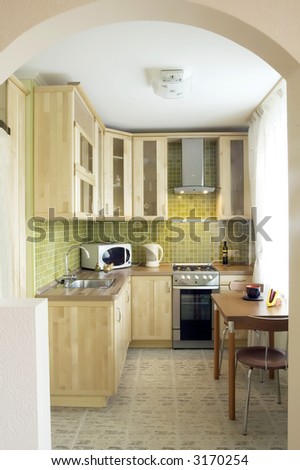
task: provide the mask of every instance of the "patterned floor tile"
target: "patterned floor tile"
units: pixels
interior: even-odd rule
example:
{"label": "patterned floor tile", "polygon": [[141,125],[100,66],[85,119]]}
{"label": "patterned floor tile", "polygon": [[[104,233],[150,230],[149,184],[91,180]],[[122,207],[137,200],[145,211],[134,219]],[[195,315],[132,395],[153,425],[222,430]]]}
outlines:
{"label": "patterned floor tile", "polygon": [[137,450],[184,449],[196,450],[215,449],[287,449],[287,374],[283,374],[282,383],[282,404],[278,405],[276,399],[276,384],[266,376],[261,384],[258,375],[253,378],[247,437],[242,435],[246,380],[246,371],[241,368],[237,369],[236,384],[236,421],[229,421],[227,415],[227,367],[226,354],[224,359],[222,373],[218,381],[213,380],[213,350],[129,349],[117,395],[109,399],[107,407],[98,409],[70,408],[52,408],[52,448],[57,449],[133,449]]}

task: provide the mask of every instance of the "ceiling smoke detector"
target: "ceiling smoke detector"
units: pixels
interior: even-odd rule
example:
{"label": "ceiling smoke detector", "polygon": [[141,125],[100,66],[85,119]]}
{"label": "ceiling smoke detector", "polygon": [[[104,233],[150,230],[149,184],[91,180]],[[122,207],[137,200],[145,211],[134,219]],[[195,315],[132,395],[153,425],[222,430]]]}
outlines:
{"label": "ceiling smoke detector", "polygon": [[176,69],[174,70],[161,70],[158,77],[153,80],[153,89],[155,93],[159,96],[163,98],[172,99],[180,98],[184,95],[191,90],[191,77],[184,78],[184,69]]}

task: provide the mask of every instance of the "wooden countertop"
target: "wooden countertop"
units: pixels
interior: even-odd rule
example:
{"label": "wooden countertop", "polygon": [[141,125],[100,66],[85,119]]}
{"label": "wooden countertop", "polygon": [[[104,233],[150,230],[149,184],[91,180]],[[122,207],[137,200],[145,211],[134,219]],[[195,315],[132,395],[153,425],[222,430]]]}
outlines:
{"label": "wooden countertop", "polygon": [[107,273],[100,272],[100,273],[90,270],[82,270],[78,272],[77,279],[94,279],[113,278],[115,280],[111,287],[107,288],[67,288],[62,284],[56,282],[39,290],[37,293],[36,297],[48,298],[49,301],[113,301],[119,296],[126,280],[130,274],[128,269],[124,269],[122,270],[117,270]]}
{"label": "wooden countertop", "polygon": [[155,267],[147,267],[144,265],[133,265],[130,269],[130,274],[133,276],[144,276],[159,275],[157,276],[164,275],[172,275],[173,273],[172,264],[170,263],[163,263],[159,265],[161,266]]}
{"label": "wooden countertop", "polygon": [[[173,275],[172,264],[170,263],[162,263],[159,267],[155,268],[150,268],[143,265],[132,266],[130,270],[132,275]],[[214,267],[219,270],[220,274],[225,275],[223,274],[234,275],[253,275],[253,266],[244,264],[229,264],[225,266],[220,263],[213,263]]]}
{"label": "wooden countertop", "polygon": [[[79,270],[77,279],[90,279],[113,278],[116,280],[110,288],[67,288],[55,281],[51,284],[39,290],[36,295],[37,298],[46,298],[50,301],[114,301],[122,291],[126,279],[130,276],[165,276],[172,275],[173,272],[171,263],[166,263],[154,268],[150,268],[143,265],[134,265],[130,268],[120,269],[116,269],[108,273],[98,272],[91,270]],[[215,267],[220,270],[220,274],[252,274],[252,267],[247,265],[231,265],[225,266],[215,264]]]}

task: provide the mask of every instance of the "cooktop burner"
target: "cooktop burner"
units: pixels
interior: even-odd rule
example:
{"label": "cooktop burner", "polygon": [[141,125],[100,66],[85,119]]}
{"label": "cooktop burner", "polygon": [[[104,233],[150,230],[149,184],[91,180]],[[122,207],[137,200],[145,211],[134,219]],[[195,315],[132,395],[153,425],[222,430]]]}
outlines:
{"label": "cooktop burner", "polygon": [[174,264],[173,265],[173,271],[178,271],[182,272],[182,271],[186,272],[197,271],[218,271],[215,267],[210,264],[206,263],[197,263],[193,264],[187,263],[176,263]]}
{"label": "cooktop burner", "polygon": [[173,286],[180,288],[187,287],[198,288],[202,288],[219,289],[219,271],[215,267],[210,264],[206,263],[173,263]]}

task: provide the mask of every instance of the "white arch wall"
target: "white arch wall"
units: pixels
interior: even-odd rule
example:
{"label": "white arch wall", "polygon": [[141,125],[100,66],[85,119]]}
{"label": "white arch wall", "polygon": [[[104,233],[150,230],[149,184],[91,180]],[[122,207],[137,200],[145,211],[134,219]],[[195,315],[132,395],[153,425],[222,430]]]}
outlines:
{"label": "white arch wall", "polygon": [[37,52],[41,50],[60,38],[81,30],[108,23],[148,19],[181,22],[211,30],[227,37],[256,53],[270,64],[283,75],[291,73],[300,61],[299,29],[300,5],[293,0],[288,0],[284,3],[280,0],[254,0],[250,3],[246,0],[111,0],[62,0],[58,2],[50,2],[11,0],[1,5],[0,26],[0,59],[5,68],[0,67],[0,83]]}
{"label": "white arch wall", "polygon": [[[208,29],[225,36],[256,53],[282,74],[287,81],[288,89],[288,116],[290,219],[289,225],[290,233],[290,357],[289,388],[289,432],[288,445],[289,449],[300,449],[300,436],[298,430],[300,419],[300,377],[297,370],[297,359],[300,353],[298,335],[300,331],[300,315],[298,311],[298,271],[300,264],[299,236],[300,232],[300,211],[298,204],[300,196],[300,165],[298,157],[300,153],[300,40],[300,2],[276,0],[254,0],[250,2],[246,0],[112,0],[108,1],[100,0],[92,2],[88,0],[62,0],[56,3],[46,2],[41,5],[39,0],[33,0],[26,2],[19,0],[10,0],[1,5],[0,28],[0,83],[10,76],[17,68],[37,52],[65,35],[102,24],[137,19],[172,21],[180,22]],[[75,7],[80,9],[70,10]]]}

